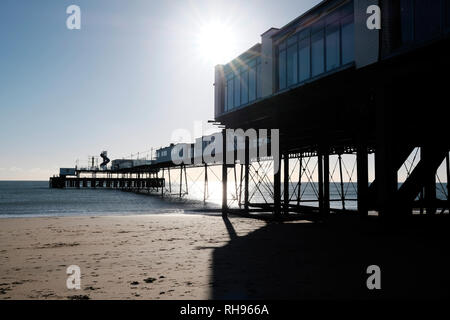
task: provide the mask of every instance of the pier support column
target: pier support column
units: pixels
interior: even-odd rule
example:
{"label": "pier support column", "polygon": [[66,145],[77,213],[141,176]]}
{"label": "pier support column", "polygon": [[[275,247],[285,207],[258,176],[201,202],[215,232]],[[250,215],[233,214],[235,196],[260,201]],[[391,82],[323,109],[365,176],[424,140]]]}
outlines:
{"label": "pier support column", "polygon": [[250,169],[249,148],[250,146],[249,141],[249,137],[245,137],[245,159],[244,170],[245,174],[244,179],[244,208],[247,213],[249,210],[249,181]]}
{"label": "pier support column", "polygon": [[368,159],[367,148],[363,143],[357,147],[357,202],[358,212],[361,217],[366,217],[368,214]]}
{"label": "pier support column", "polygon": [[388,218],[396,218],[403,215],[397,207],[395,199],[395,194],[397,190],[397,169],[394,162],[394,137],[391,118],[392,108],[395,107],[390,100],[393,99],[389,93],[385,92],[384,88],[378,88],[378,92],[376,92],[375,97],[376,123],[376,134],[375,173],[375,178],[377,182],[376,188],[377,208],[380,216]]}
{"label": "pier support column", "polygon": [[447,208],[449,211],[450,214],[450,158],[449,153],[447,153],[446,158],[446,164],[447,182],[446,184],[447,188]]}
{"label": "pier support column", "polygon": [[317,155],[318,179],[318,195],[319,209],[319,213],[322,214],[324,213],[324,203],[323,184],[323,157],[322,152],[323,151],[319,150]]}
{"label": "pier support column", "polygon": [[283,211],[286,216],[289,212],[289,153],[285,152],[283,156],[283,169],[284,173],[283,184],[284,185],[283,200],[284,200],[283,205],[284,205],[283,210]]}
{"label": "pier support column", "polygon": [[161,192],[161,196],[164,197],[165,181],[164,167],[163,169],[162,167],[162,178],[161,182],[162,182]]}
{"label": "pier support column", "polygon": [[297,206],[300,206],[301,198],[301,190],[302,182],[303,170],[303,154],[300,154],[299,161],[299,171],[298,180],[297,197]]}
{"label": "pier support column", "polygon": [[170,195],[172,191],[171,188],[171,179],[170,172],[170,168],[169,166],[167,170],[168,170],[169,187],[169,193]]}
{"label": "pier support column", "polygon": [[426,168],[424,178],[424,201],[427,214],[436,214],[436,173],[430,165],[429,156],[429,150],[433,147],[426,145],[421,148],[421,160]]}
{"label": "pier support column", "polygon": [[343,179],[342,162],[342,154],[339,154],[338,157],[339,166],[340,182],[340,187],[342,210],[346,211],[345,210],[345,192]]}
{"label": "pier support column", "polygon": [[189,194],[188,181],[187,176],[187,172],[186,165],[182,166],[184,167],[185,183],[185,194],[187,195]]}
{"label": "pier support column", "polygon": [[323,149],[323,186],[324,190],[323,199],[323,213],[327,215],[328,214],[330,213],[330,196],[329,167],[329,152],[328,147]]}
{"label": "pier support column", "polygon": [[227,151],[226,136],[226,129],[223,129],[222,132],[222,216],[225,217],[228,215],[228,211],[227,186],[227,175],[228,171],[227,170],[226,155]]}
{"label": "pier support column", "polygon": [[[274,157],[274,170],[277,169],[274,173],[274,213],[276,217],[279,217],[281,213],[281,161],[281,156],[277,157]],[[278,161],[278,164],[275,162]]]}
{"label": "pier support column", "polygon": [[182,193],[183,177],[183,165],[181,165],[180,168],[180,180],[179,195],[180,199],[182,197]]}
{"label": "pier support column", "polygon": [[204,166],[204,193],[203,202],[206,203],[206,199],[208,198],[209,189],[208,191],[208,174],[207,163],[205,163]]}
{"label": "pier support column", "polygon": [[391,143],[386,141],[382,144],[381,140],[377,145],[375,157],[375,178],[377,182],[377,188],[376,192],[377,196],[377,207],[380,215],[384,216],[390,212],[394,215],[400,214],[395,211],[395,206],[394,199],[397,188],[397,171],[393,163],[392,155],[393,149]]}

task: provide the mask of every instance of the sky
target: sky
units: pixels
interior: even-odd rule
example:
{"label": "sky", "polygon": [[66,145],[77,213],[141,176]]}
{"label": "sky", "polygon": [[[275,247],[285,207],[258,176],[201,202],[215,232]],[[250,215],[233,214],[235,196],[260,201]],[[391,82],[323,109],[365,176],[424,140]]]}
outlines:
{"label": "sky", "polygon": [[[254,0],[199,1],[97,0],[1,0],[0,8],[0,180],[47,180],[50,175],[57,174],[59,167],[73,167],[78,159],[80,165],[87,163],[88,156],[98,156],[102,150],[107,150],[110,158],[120,158],[166,145],[170,142],[173,131],[181,128],[193,131],[194,122],[213,119],[214,64],[227,62],[260,41],[260,34],[272,27],[281,27],[320,1],[291,0],[273,2]],[[207,49],[209,27],[218,25],[227,30],[227,46],[221,61],[206,55],[218,53]],[[68,30],[66,8],[73,4],[81,8],[81,30]]]}
{"label": "sky", "polygon": [[[138,0],[0,0],[0,180],[45,180],[58,173],[60,167],[85,166],[89,156],[97,156],[105,149],[111,159],[140,155],[144,158],[151,150],[170,144],[173,133],[183,129],[194,133],[195,124],[213,119],[214,103],[214,64],[228,62],[260,41],[260,35],[271,27],[281,27],[321,1],[319,0],[286,0],[274,1],[252,0],[170,0],[160,1]],[[81,30],[68,30],[66,7],[77,4],[81,10]],[[438,171],[445,177],[443,166]],[[219,44],[215,32],[221,34]]]}

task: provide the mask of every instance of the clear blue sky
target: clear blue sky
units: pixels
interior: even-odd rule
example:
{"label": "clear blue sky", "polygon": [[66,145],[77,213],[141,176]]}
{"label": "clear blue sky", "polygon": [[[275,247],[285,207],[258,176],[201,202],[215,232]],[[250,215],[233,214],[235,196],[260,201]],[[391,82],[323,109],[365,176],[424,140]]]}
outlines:
{"label": "clear blue sky", "polygon": [[[233,33],[233,57],[260,41],[260,34],[272,26],[281,27],[318,2],[311,0],[262,1],[252,0],[201,1],[59,0],[0,0],[0,179],[47,179],[50,174],[56,173],[59,167],[74,166],[76,158],[85,163],[89,155],[97,155],[103,150],[107,150],[112,158],[165,145],[169,142],[173,129],[184,128],[192,130],[194,121],[213,119],[213,90],[214,64],[202,55],[195,37],[203,32],[202,26],[215,21],[226,21]],[[81,30],[67,30],[66,25],[66,9],[71,3],[81,7]]]}

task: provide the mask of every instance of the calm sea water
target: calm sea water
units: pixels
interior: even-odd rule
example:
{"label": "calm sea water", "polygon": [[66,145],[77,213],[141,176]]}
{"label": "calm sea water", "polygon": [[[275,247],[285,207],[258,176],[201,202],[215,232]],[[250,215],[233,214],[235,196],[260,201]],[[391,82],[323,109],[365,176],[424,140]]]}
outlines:
{"label": "calm sea water", "polygon": [[[94,189],[50,189],[46,181],[27,182],[19,181],[0,181],[0,217],[66,216],[81,215],[89,216],[96,215],[150,214],[193,213],[208,210],[220,214],[214,210],[220,208],[221,198],[221,185],[217,182],[210,182],[208,203],[203,203],[203,192],[198,185],[189,185],[189,196],[182,199],[176,197],[162,199],[158,196],[153,196],[100,188]],[[303,184],[301,191],[301,198],[307,202],[301,203],[305,205],[317,206],[317,185]],[[260,184],[259,189],[263,194],[259,193],[256,188],[251,186],[250,201],[254,203],[263,203],[267,200],[271,203],[270,190]],[[344,191],[346,197],[345,208],[350,209],[356,209],[356,185],[352,183],[344,183]],[[330,184],[330,199],[335,200],[330,203],[331,208],[343,208],[340,199],[340,185]],[[237,206],[235,186],[229,183],[229,204],[231,208]],[[437,185],[437,198],[446,199],[444,192],[446,184]],[[297,194],[297,190],[291,185],[290,194]],[[177,185],[173,185],[174,193],[178,189]]]}
{"label": "calm sea water", "polygon": [[153,214],[176,213],[190,213],[200,209],[214,208],[214,204],[204,205],[200,202],[187,199],[179,200],[160,199],[159,197],[105,189],[50,189],[46,181],[29,182],[13,181],[0,181],[0,217],[20,217],[43,216],[102,215],[127,214]]}

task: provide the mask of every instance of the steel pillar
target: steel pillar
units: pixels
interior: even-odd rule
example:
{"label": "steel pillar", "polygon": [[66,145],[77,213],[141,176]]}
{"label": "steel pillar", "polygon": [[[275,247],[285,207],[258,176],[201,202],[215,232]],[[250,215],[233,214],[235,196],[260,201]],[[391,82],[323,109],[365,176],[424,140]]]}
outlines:
{"label": "steel pillar", "polygon": [[323,187],[324,187],[323,204],[324,214],[329,214],[330,210],[330,186],[329,159],[329,153],[328,148],[325,148],[323,154],[323,180],[324,178]]}
{"label": "steel pillar", "polygon": [[357,197],[358,201],[357,205],[358,209],[358,212],[361,217],[364,217],[368,215],[368,183],[369,185],[368,176],[368,160],[367,147],[364,145],[359,145],[357,148],[357,190],[358,194]]}
{"label": "steel pillar", "polygon": [[244,207],[245,211],[249,211],[249,181],[250,169],[249,148],[249,137],[245,137],[245,156],[244,173],[245,171],[244,180]]}
{"label": "steel pillar", "polygon": [[423,178],[424,180],[424,196],[423,196],[427,215],[428,214],[436,214],[436,171],[430,166],[429,155],[429,150],[433,147],[426,145],[421,148],[421,161],[423,161],[425,168],[425,173]]}
{"label": "steel pillar", "polygon": [[323,157],[321,149],[320,151],[319,149],[317,157],[318,165],[317,163],[318,171],[318,194],[319,210],[320,214],[324,214],[324,201],[323,176],[324,176],[323,171]]}
{"label": "steel pillar", "polygon": [[[281,156],[277,158],[279,159],[277,160],[275,159],[278,157],[274,157],[274,171],[277,167],[279,169],[274,172],[274,213],[276,217],[280,216],[281,212],[281,160]],[[275,162],[278,161],[278,164]]]}
{"label": "steel pillar", "polygon": [[226,155],[227,151],[226,136],[226,129],[223,129],[222,132],[222,216],[226,218],[228,211],[227,187],[227,173]]}
{"label": "steel pillar", "polygon": [[391,120],[392,104],[389,100],[391,97],[380,87],[375,97],[376,123],[376,139],[375,144],[376,148],[375,159],[375,178],[377,182],[376,189],[376,206],[380,216],[389,216],[391,219],[402,214],[396,207],[395,196],[398,186],[397,171],[395,164],[394,153],[395,148],[393,139],[394,139]]}
{"label": "steel pillar", "polygon": [[283,209],[284,214],[288,214],[289,212],[289,154],[287,151],[283,156],[283,163],[284,179],[283,177],[284,190],[283,201],[284,199],[283,206],[284,204]]}
{"label": "steel pillar", "polygon": [[209,191],[208,188],[208,176],[207,167],[207,163],[205,163],[204,166],[204,195],[203,202],[205,203],[208,196]]}
{"label": "steel pillar", "polygon": [[449,153],[447,153],[446,158],[446,164],[447,182],[446,184],[447,188],[447,208],[449,211],[449,215],[450,213],[450,160]]}

